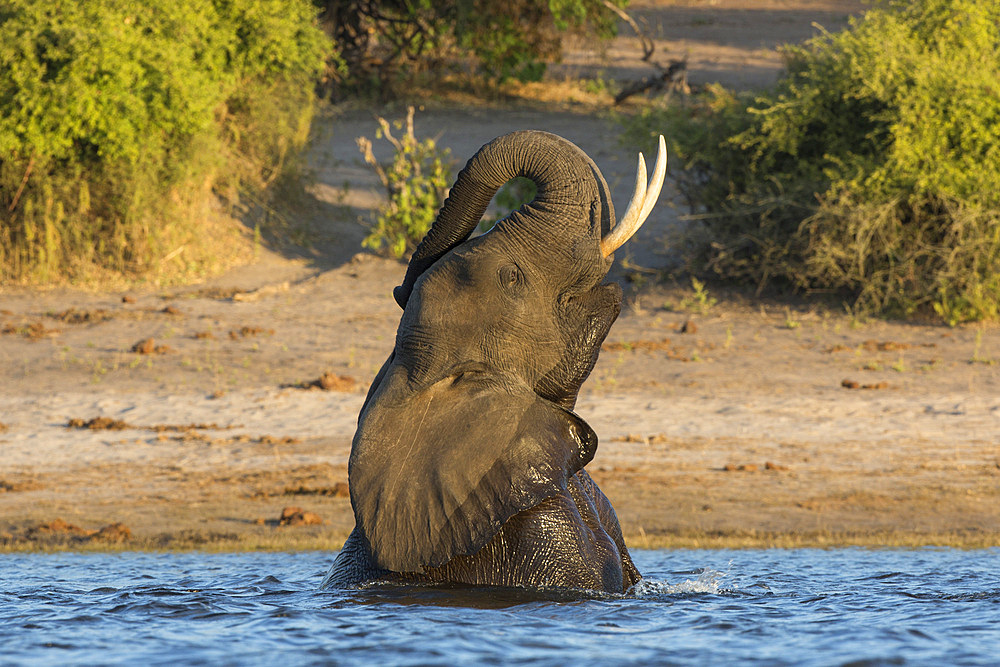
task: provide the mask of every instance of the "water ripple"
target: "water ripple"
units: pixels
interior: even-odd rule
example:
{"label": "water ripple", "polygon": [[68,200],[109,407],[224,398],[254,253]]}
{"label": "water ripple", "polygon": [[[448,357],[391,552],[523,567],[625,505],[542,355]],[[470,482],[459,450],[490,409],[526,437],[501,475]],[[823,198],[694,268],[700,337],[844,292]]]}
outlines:
{"label": "water ripple", "polygon": [[569,664],[818,664],[993,664],[999,639],[1000,592],[995,574],[1000,550],[958,551],[943,549],[899,550],[639,551],[633,555],[646,578],[624,597],[578,591],[379,586],[349,591],[317,591],[332,554],[77,554],[0,556],[0,664],[271,664],[277,655],[286,664]]}

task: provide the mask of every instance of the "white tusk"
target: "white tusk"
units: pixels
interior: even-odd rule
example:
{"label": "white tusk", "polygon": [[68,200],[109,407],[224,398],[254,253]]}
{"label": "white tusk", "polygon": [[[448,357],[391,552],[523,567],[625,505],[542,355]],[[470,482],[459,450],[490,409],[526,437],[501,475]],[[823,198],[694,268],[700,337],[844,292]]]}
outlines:
{"label": "white tusk", "polygon": [[633,196],[624,215],[615,227],[600,241],[601,251],[604,258],[609,256],[631,238],[648,217],[658,199],[665,176],[666,164],[666,150],[664,137],[660,135],[658,144],[658,152],[653,174],[647,188],[645,160],[640,152],[638,160],[637,175]]}
{"label": "white tusk", "polygon": [[601,250],[604,257],[609,256],[616,249],[626,242],[630,235],[627,230],[636,223],[634,222],[639,218],[646,190],[646,168],[643,155],[639,153],[637,171],[633,194],[625,213],[618,223],[601,241]]}
{"label": "white tusk", "polygon": [[666,163],[667,157],[664,137],[660,134],[658,145],[658,152],[653,174],[650,180],[644,197],[644,201],[640,218],[642,222],[648,217],[656,203],[665,177]]}

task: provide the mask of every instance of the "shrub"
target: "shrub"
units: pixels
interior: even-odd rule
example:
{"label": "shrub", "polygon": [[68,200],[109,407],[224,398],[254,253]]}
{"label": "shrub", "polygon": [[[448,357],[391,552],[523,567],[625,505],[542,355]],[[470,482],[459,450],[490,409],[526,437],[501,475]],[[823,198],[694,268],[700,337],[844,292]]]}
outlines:
{"label": "shrub", "polygon": [[678,175],[680,189],[702,222],[696,228],[708,237],[699,254],[704,266],[727,278],[786,282],[804,290],[847,291],[861,307],[886,314],[907,315],[930,306],[949,323],[997,316],[1000,311],[1000,32],[1000,5],[972,0],[884,0],[839,34],[824,33],[804,45],[786,49],[787,72],[774,89],[753,96],[711,87],[692,105],[649,112],[632,127],[632,139],[666,130],[687,170]]}
{"label": "shrub", "polygon": [[545,70],[545,61],[559,57],[563,36],[570,32],[584,33],[597,38],[613,37],[618,16],[606,5],[625,6],[627,0],[511,0],[504,2],[477,0],[314,0],[324,11],[324,20],[343,49],[348,66],[348,83],[358,88],[390,89],[399,82],[432,65],[439,74],[441,61],[448,59],[469,59],[487,81],[500,82],[510,78],[526,81],[539,81]]}
{"label": "shrub", "polygon": [[377,161],[373,153],[371,141],[364,137],[358,137],[357,142],[366,162],[375,170],[387,193],[388,202],[380,212],[371,232],[363,241],[363,246],[378,251],[385,247],[389,255],[399,258],[410,255],[428,231],[445,199],[451,180],[451,163],[448,149],[440,150],[433,139],[418,141],[415,136],[413,123],[414,109],[409,106],[406,120],[393,123],[397,131],[404,130],[399,138],[393,137],[389,121],[378,117],[380,128],[376,137],[386,139],[395,149],[391,164],[386,168]]}
{"label": "shrub", "polygon": [[524,177],[515,177],[501,186],[492,199],[494,212],[486,214],[477,228],[482,232],[489,231],[495,224],[526,204],[532,202],[537,194],[537,184],[531,179]]}
{"label": "shrub", "polygon": [[232,243],[234,232],[212,215],[212,190],[264,184],[278,173],[286,156],[304,142],[311,116],[314,81],[331,47],[314,23],[314,8],[305,0],[152,0],[142,3],[114,0],[62,3],[8,0],[0,14],[0,282],[30,282],[86,279],[96,275],[163,276],[172,270],[195,274],[217,261],[215,251]]}

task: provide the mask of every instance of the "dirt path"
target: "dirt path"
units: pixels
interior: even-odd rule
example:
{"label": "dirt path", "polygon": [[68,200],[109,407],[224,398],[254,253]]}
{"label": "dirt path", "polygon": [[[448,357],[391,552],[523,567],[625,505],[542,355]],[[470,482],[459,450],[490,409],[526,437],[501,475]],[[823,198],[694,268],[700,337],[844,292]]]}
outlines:
{"label": "dirt path", "polygon": [[[372,112],[353,111],[331,118],[312,155],[318,180],[302,213],[313,221],[319,252],[282,255],[262,249],[258,262],[197,287],[96,294],[67,290],[0,292],[0,549],[149,547],[252,548],[336,547],[354,524],[346,494],[346,463],[356,416],[368,384],[391,348],[399,311],[390,296],[405,266],[358,252],[364,220],[381,195],[353,145],[355,136],[375,136]],[[632,284],[623,310],[577,408],[602,438],[597,457],[588,468],[613,501],[632,545],[1000,544],[1000,331],[994,324],[956,328],[854,320],[816,305],[755,300],[710,287],[708,294],[684,285]],[[813,20],[842,19],[855,3],[720,3],[715,11],[695,6],[670,11],[634,2],[667,45],[679,29],[692,53],[708,59],[716,47],[718,66],[737,79],[748,71],[730,52],[757,53],[771,77],[779,60],[766,48],[780,33],[799,38]],[[436,134],[463,161],[488,139],[513,129],[542,128],[565,136],[587,150],[605,174],[620,208],[628,197],[635,157],[621,150],[610,122],[584,109],[477,108],[428,110],[418,116],[418,134]],[[676,211],[661,205],[630,247],[631,268],[616,267],[614,275],[641,279],[669,259],[663,233],[676,223]],[[282,509],[294,505],[324,520],[319,524],[279,525]],[[116,431],[67,426],[97,417],[121,421]],[[712,69],[692,64],[692,77],[711,78]],[[130,538],[120,529],[86,534],[116,522],[128,527]],[[633,66],[624,55],[606,61],[625,70]],[[326,388],[303,388],[326,374]]]}

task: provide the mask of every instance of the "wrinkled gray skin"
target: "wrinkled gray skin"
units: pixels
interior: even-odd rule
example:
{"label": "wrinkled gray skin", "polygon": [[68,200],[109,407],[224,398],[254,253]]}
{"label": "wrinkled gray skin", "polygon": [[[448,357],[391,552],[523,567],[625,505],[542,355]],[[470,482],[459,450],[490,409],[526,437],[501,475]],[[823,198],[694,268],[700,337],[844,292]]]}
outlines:
{"label": "wrinkled gray skin", "polygon": [[[347,588],[375,581],[463,583],[473,585],[530,587],[551,586],[623,592],[641,578],[626,549],[613,507],[583,468],[593,458],[598,439],[588,424],[572,412],[580,386],[595,365],[601,344],[620,311],[621,291],[616,284],[601,284],[613,260],[600,254],[599,240],[615,223],[608,187],[594,163],[571,142],[544,132],[528,131],[502,136],[480,149],[460,174],[434,225],[412,258],[403,282],[393,293],[403,310],[394,350],[374,380],[360,415],[349,463],[349,487],[357,524],[322,585]],[[497,188],[514,176],[526,176],[539,185],[537,199],[500,222],[487,234],[469,239]]]}

